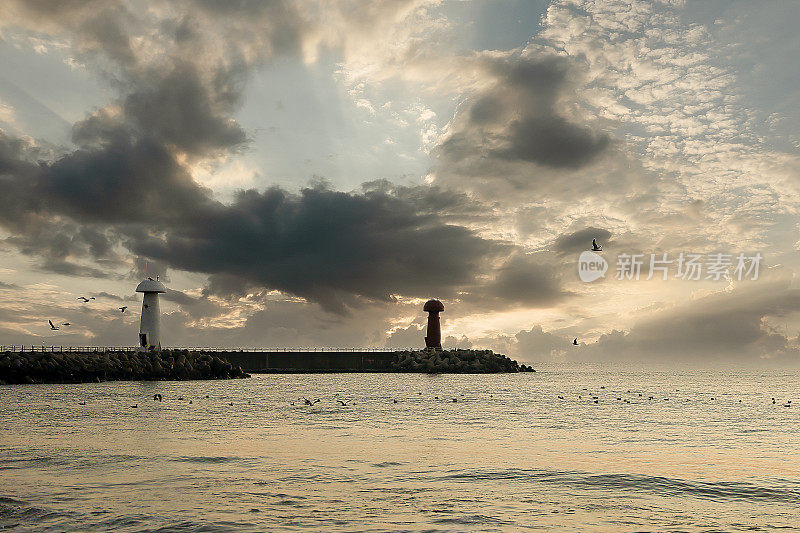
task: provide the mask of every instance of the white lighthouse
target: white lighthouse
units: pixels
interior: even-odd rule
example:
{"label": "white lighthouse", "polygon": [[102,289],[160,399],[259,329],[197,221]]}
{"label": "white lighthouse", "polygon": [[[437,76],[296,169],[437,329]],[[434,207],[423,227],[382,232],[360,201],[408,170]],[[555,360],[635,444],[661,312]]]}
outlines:
{"label": "white lighthouse", "polygon": [[139,336],[139,343],[140,349],[149,350],[161,350],[160,331],[160,320],[159,293],[166,293],[166,287],[160,281],[149,278],[144,280],[137,286],[136,292],[144,293]]}

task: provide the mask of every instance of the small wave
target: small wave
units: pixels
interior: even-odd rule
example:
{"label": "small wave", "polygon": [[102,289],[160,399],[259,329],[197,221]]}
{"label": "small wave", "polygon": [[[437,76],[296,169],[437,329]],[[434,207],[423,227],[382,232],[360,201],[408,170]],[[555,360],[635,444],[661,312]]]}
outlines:
{"label": "small wave", "polygon": [[433,523],[444,524],[471,525],[513,525],[513,522],[475,513],[474,515],[468,515],[457,517],[446,517],[433,520]]}
{"label": "small wave", "polygon": [[75,519],[78,515],[78,513],[57,511],[43,507],[33,505],[29,502],[8,497],[0,496],[0,529],[11,528],[35,524],[40,525],[49,521],[61,521],[65,519]]}
{"label": "small wave", "polygon": [[[506,469],[508,470],[468,472],[458,471],[446,475],[443,479],[470,481],[514,480],[568,485],[585,489],[638,491],[670,496],[690,496],[717,501],[775,502],[782,503],[800,504],[800,491],[785,484],[781,486],[766,486],[748,482],[717,482],[695,481],[664,477],[620,473],[616,474],[591,474],[579,472],[567,472],[539,470]],[[782,482],[775,481],[776,485]]]}
{"label": "small wave", "polygon": [[234,462],[244,462],[249,461],[249,459],[235,456],[180,456],[173,459],[178,462],[198,463],[205,464],[220,464]]}
{"label": "small wave", "polygon": [[390,461],[386,461],[386,462],[375,463],[371,465],[378,468],[382,468],[394,466],[399,466],[403,464],[399,462]]}
{"label": "small wave", "polygon": [[67,456],[53,457],[46,456],[24,457],[12,457],[0,458],[0,470],[7,470],[46,467],[60,467],[82,469],[88,467],[94,467],[138,460],[143,458],[139,456],[118,454],[109,454],[111,455],[81,456],[77,456],[71,457]]}

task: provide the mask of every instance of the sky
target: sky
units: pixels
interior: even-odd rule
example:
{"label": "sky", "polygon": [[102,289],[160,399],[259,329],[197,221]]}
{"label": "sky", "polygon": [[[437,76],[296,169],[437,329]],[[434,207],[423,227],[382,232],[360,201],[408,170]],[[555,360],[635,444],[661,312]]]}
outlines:
{"label": "sky", "polygon": [[[445,348],[490,348],[523,361],[725,362],[786,365],[800,363],[799,227],[800,187],[800,40],[794,26],[800,3],[753,1],[430,0],[106,1],[8,0],[0,8],[0,345],[135,346],[141,298],[133,289],[143,277],[159,275],[169,288],[162,303],[162,343],[171,346],[268,347],[422,347],[426,318],[421,305],[432,296],[445,302],[442,325]],[[596,238],[608,267],[605,276],[588,283],[579,276],[579,256]],[[682,260],[695,253],[702,266],[698,280],[681,274]],[[642,258],[641,276],[625,270],[625,256]],[[54,332],[46,322],[71,323]]]}

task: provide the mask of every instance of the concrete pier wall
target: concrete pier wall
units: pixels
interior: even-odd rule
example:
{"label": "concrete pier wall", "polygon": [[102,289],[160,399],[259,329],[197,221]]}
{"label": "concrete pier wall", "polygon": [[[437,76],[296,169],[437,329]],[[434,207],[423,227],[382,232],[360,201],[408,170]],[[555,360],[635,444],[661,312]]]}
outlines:
{"label": "concrete pier wall", "polygon": [[392,370],[391,363],[397,360],[397,354],[393,352],[344,352],[340,351],[322,352],[215,352],[214,355],[226,360],[248,373],[295,372],[384,372]]}

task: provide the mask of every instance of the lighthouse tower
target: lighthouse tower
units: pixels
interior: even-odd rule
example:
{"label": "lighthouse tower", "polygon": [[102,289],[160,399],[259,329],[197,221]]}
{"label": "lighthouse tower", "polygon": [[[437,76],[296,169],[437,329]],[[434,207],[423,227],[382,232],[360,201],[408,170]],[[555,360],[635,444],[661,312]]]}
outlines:
{"label": "lighthouse tower", "polygon": [[137,285],[136,292],[144,293],[139,336],[139,343],[140,349],[147,350],[161,350],[160,329],[159,293],[166,293],[166,287],[159,281],[148,278]]}
{"label": "lighthouse tower", "polygon": [[441,301],[435,299],[431,299],[425,303],[423,310],[429,313],[427,328],[427,335],[425,338],[426,350],[442,350],[440,320],[439,313],[444,311],[444,307]]}

